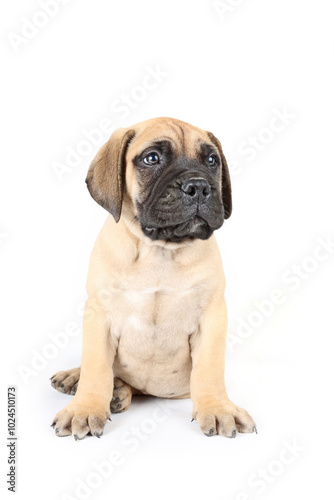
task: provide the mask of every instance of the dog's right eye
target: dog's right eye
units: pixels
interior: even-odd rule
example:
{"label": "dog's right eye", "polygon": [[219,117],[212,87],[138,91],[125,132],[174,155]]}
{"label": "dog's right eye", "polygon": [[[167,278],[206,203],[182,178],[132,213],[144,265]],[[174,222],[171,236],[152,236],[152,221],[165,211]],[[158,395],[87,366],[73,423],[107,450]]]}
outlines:
{"label": "dog's right eye", "polygon": [[156,152],[152,152],[145,156],[143,160],[146,165],[153,165],[158,164],[160,160],[159,156]]}

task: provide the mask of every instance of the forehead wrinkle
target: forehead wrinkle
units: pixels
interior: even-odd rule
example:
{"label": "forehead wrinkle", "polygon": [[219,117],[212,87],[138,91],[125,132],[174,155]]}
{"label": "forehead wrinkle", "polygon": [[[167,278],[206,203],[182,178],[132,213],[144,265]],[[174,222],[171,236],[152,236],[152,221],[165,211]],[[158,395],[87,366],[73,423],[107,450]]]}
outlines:
{"label": "forehead wrinkle", "polygon": [[200,130],[191,127],[187,127],[183,129],[184,137],[184,150],[185,154],[189,157],[196,157],[198,153],[198,149],[200,148],[200,144],[204,142],[204,138],[202,135]]}
{"label": "forehead wrinkle", "polygon": [[171,126],[176,130],[176,134],[179,140],[180,140],[181,148],[182,151],[185,151],[185,137],[184,128],[180,125],[179,124],[174,122],[175,123],[171,123]]}

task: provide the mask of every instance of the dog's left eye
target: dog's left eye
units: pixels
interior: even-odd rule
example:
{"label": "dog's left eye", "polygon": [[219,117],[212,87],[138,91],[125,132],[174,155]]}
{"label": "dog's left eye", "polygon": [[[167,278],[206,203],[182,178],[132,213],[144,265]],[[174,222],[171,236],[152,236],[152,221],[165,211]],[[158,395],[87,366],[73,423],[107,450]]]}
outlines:
{"label": "dog's left eye", "polygon": [[218,164],[218,158],[215,154],[211,154],[208,159],[208,162],[210,166],[214,166]]}
{"label": "dog's left eye", "polygon": [[153,165],[158,164],[160,160],[159,156],[156,152],[152,152],[148,154],[143,160],[146,165]]}

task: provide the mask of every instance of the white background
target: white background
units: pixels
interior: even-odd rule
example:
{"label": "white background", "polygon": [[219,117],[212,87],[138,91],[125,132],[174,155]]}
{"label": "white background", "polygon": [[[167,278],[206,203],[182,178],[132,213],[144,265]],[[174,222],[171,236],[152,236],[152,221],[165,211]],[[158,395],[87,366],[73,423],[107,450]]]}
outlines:
{"label": "white background", "polygon": [[[329,498],[333,495],[332,472],[332,412],[333,292],[334,252],[322,250],[322,262],[314,260],[319,238],[334,240],[333,215],[333,11],[331,1],[279,0],[225,0],[226,12],[218,13],[211,0],[70,1],[14,51],[13,34],[20,35],[26,19],[44,22],[38,1],[19,1],[2,4],[1,179],[0,187],[1,331],[1,486],[6,494],[7,451],[6,446],[6,386],[18,385],[18,481],[16,498],[55,499],[84,498],[83,490],[76,493],[77,481],[100,481],[93,468],[117,449],[122,461],[85,498],[210,499],[221,500]],[[258,425],[259,435],[240,435],[234,440],[202,435],[197,424],[191,422],[191,401],[171,401],[163,423],[155,420],[157,400],[136,400],[125,414],[113,416],[100,440],[91,437],[79,442],[56,438],[50,426],[53,416],[70,398],[51,389],[48,378],[56,371],[80,364],[81,334],[68,339],[68,346],[51,351],[55,358],[40,360],[38,368],[23,378],[22,367],[33,369],[51,342],[49,335],[63,332],[70,321],[80,327],[89,254],[106,214],[89,196],[84,181],[87,168],[99,145],[91,146],[91,153],[78,159],[78,165],[59,180],[54,171],[54,162],[64,163],[67,151],[85,139],[83,131],[96,129],[104,117],[119,127],[155,116],[173,116],[211,131],[219,137],[232,171],[234,214],[217,234],[226,274],[229,315],[229,338],[240,339],[227,348],[227,387],[232,400],[249,411]],[[149,67],[165,73],[154,89],[139,91]],[[284,303],[270,307],[267,303],[267,316],[259,314],[256,302],[269,301],[274,289],[280,289]],[[278,133],[267,131],[277,110],[291,116]],[[132,99],[133,109],[117,110],[114,102],[131,93],[142,101]],[[248,328],[244,338],[240,338],[240,323],[256,317],[259,325]],[[245,153],[246,142],[258,136],[261,150]],[[127,442],[136,425],[142,429],[141,438]],[[294,266],[304,266],[303,277],[292,280]],[[283,451],[288,444],[297,443],[296,457]],[[268,479],[257,479],[263,468]]]}

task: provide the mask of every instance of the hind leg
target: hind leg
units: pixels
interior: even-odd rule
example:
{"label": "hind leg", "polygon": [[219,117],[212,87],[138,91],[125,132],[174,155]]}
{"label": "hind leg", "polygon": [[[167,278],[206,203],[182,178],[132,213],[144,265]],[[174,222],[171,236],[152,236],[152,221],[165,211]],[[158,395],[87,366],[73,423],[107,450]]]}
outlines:
{"label": "hind leg", "polygon": [[114,387],[113,398],[111,402],[110,407],[111,413],[120,413],[126,411],[129,407],[131,403],[132,398],[134,391],[132,387],[120,379],[115,377],[114,382]]}
{"label": "hind leg", "polygon": [[51,384],[54,388],[60,392],[67,394],[74,395],[76,392],[80,375],[80,367],[75,368],[65,371],[60,371],[51,377]]}
{"label": "hind leg", "polygon": [[[131,386],[127,384],[120,379],[115,377],[114,380],[114,386],[113,397],[110,406],[111,413],[120,413],[126,411],[130,405],[134,391]],[[75,368],[65,371],[60,371],[51,377],[51,385],[60,392],[67,394],[75,395],[80,377],[80,366],[79,368]]]}

